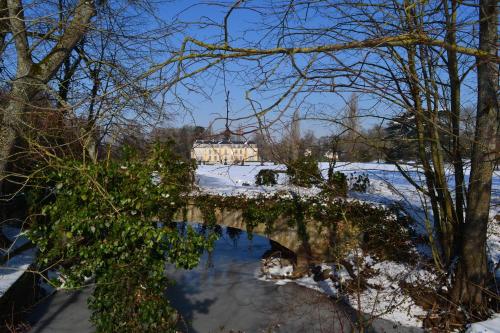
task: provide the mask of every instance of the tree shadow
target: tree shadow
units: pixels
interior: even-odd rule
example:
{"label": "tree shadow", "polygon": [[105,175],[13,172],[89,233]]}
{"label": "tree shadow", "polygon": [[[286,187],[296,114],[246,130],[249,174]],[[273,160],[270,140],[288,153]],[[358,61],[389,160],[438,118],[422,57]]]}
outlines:
{"label": "tree shadow", "polygon": [[52,295],[40,302],[33,310],[28,317],[28,321],[32,324],[33,328],[30,332],[36,333],[47,332],[51,332],[55,329],[51,326],[57,326],[57,332],[71,332],[78,331],[79,333],[88,332],[92,332],[90,320],[90,314],[87,308],[87,300],[91,293],[91,288],[86,288],[69,293],[63,292],[59,292]]}
{"label": "tree shadow", "polygon": [[199,333],[192,325],[194,319],[197,314],[208,314],[211,305],[212,305],[216,302],[217,298],[205,298],[201,300],[193,300],[190,296],[200,294],[202,290],[193,286],[192,284],[184,283],[175,283],[167,288],[165,295],[169,299],[170,303],[179,313],[181,317],[176,328],[179,330],[186,333]]}

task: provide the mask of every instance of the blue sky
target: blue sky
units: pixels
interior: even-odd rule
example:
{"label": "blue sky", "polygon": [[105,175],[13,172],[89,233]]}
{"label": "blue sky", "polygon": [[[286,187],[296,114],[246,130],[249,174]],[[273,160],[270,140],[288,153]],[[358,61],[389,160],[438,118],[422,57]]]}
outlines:
{"label": "blue sky", "polygon": [[[176,91],[185,101],[190,111],[178,114],[170,124],[177,126],[185,124],[194,124],[202,126],[206,126],[215,119],[224,117],[226,106],[226,90],[230,91],[229,99],[230,117],[235,118],[251,114],[249,104],[245,99],[245,93],[255,82],[252,76],[251,63],[241,62],[229,62],[225,64],[227,72],[225,86],[220,68],[198,77],[197,82],[203,87],[203,93],[199,91],[186,89],[179,87]],[[213,25],[222,23],[228,7],[220,6],[234,1],[205,2],[184,0],[165,3],[158,7],[157,15],[167,21],[175,18],[181,21],[191,23],[185,34],[203,41],[214,42],[220,42],[222,34],[221,28]],[[345,100],[349,97],[350,91],[340,94],[325,92],[306,95],[301,93],[282,118],[283,121],[275,124],[275,131],[279,136],[285,121],[290,119],[291,115],[296,108],[301,109],[301,115],[307,117],[314,112],[327,112],[331,114],[340,114],[345,106]],[[254,42],[263,40],[262,45],[267,46],[273,42],[272,36],[261,36],[260,25],[263,17],[249,9],[238,9],[230,19],[229,30],[232,37],[231,45],[244,45],[246,41]],[[362,114],[388,115],[396,111],[394,105],[389,105],[372,95],[359,93],[359,103]],[[302,132],[313,131],[316,136],[327,135],[337,130],[336,126],[318,121],[303,121],[301,125]],[[463,105],[469,105],[475,103],[475,96],[472,90],[468,88],[468,82],[474,84],[474,74],[466,82],[463,88]],[[258,95],[254,94],[256,100],[262,103],[263,107],[272,103],[276,99],[275,90]],[[317,17],[308,16],[305,24],[316,27],[321,27],[328,23]],[[381,119],[364,117],[360,120],[364,127],[369,127],[379,123]],[[360,57],[356,52],[341,55],[343,61],[348,62]],[[176,35],[173,40],[174,44],[179,43],[185,35]],[[222,128],[225,121],[219,120],[213,125],[217,129]],[[250,126],[256,122],[251,119],[242,123]],[[235,131],[240,123],[236,122],[231,126]],[[304,64],[306,59],[298,59],[298,63]],[[259,5],[259,1],[253,1],[253,5]],[[198,24],[201,20],[205,24]],[[311,46],[318,42],[311,42]],[[268,118],[272,118],[272,111]]]}
{"label": "blue sky", "polygon": [[[172,123],[177,126],[196,123],[196,125],[206,126],[217,118],[224,118],[226,110],[226,90],[230,90],[229,101],[230,117],[237,118],[251,113],[248,103],[245,99],[245,93],[251,87],[236,73],[226,73],[226,85],[223,84],[222,71],[219,70],[209,77],[204,76],[205,89],[206,95],[184,90],[180,92],[190,107],[193,113],[184,113],[177,115]],[[211,20],[219,24],[223,21],[227,8],[211,4],[202,4],[198,1],[178,1],[170,4],[164,4],[159,7],[159,16],[167,20],[175,17],[183,21],[195,22]],[[241,9],[234,13],[230,20],[230,36],[243,36],[248,39],[257,40],[262,37],[254,31],[255,24],[260,18],[250,10]],[[342,109],[345,103],[340,97],[334,94],[316,94],[308,97],[307,103],[297,103],[297,107],[304,108],[303,114],[315,104],[329,105],[334,109],[338,110]],[[221,29],[193,24],[186,34],[201,40],[214,42],[220,41],[222,34]],[[303,133],[311,129],[317,136],[330,134],[334,130],[331,125],[326,125],[316,121],[302,121],[301,128]],[[231,63],[224,64],[229,72],[238,70],[237,66]],[[283,117],[283,121],[288,121],[295,108],[292,107]],[[268,105],[273,102],[273,98],[266,99],[262,96],[261,104]],[[214,128],[222,128],[224,124],[223,119],[214,123]],[[283,126],[277,124],[275,132],[279,134]],[[242,124],[255,124],[255,120],[251,119]],[[234,123],[232,127],[235,131],[239,123]],[[176,42],[180,43],[181,37],[177,35]],[[239,43],[238,39],[232,43]]]}
{"label": "blue sky", "polygon": [[[141,12],[134,16],[133,6],[128,2],[112,2],[132,18],[126,22],[126,28],[130,34],[136,33],[147,38],[128,39],[131,57],[118,46],[116,52],[122,52],[120,59],[125,67],[130,66],[131,79],[169,56],[170,50],[177,48],[186,35],[208,42],[221,43],[222,31],[220,26],[227,11],[227,4],[233,4],[234,0],[219,1],[167,0],[165,1],[149,1],[155,8],[152,14],[148,16]],[[177,107],[171,95],[167,101],[166,111],[176,115],[166,126],[180,126],[184,124],[206,126],[215,119],[224,117],[226,106],[226,91],[230,91],[229,99],[230,117],[235,118],[251,115],[252,111],[248,102],[245,98],[245,93],[259,81],[259,73],[255,62],[241,60],[226,62],[226,85],[224,82],[220,66],[196,77],[197,87],[192,86],[188,88],[178,85],[175,91],[182,99],[188,111]],[[289,2],[285,0],[248,0],[243,3],[249,6],[235,11],[229,22],[231,44],[239,46],[260,43],[261,48],[276,46],[276,35],[263,33],[271,30],[264,25],[274,23],[272,13],[264,11],[260,6],[264,3]],[[326,89],[323,93],[300,93],[285,113],[273,126],[273,133],[277,136],[286,135],[283,129],[296,109],[301,110],[301,116],[310,118],[314,113],[341,114],[350,92],[346,91],[339,94],[330,92]],[[359,103],[362,114],[388,115],[398,111],[394,105],[389,105],[372,95],[359,93]],[[272,104],[280,92],[287,88],[293,80],[289,79],[277,84],[271,84],[265,92],[252,93],[252,98],[264,108]],[[322,121],[308,120],[301,123],[302,132],[312,131],[317,137],[337,131],[337,126]],[[301,11],[300,23],[309,28],[329,27],[332,23],[317,12],[313,12]],[[468,79],[464,82],[461,102],[465,105],[474,105],[476,97],[473,90],[476,84],[473,70]],[[15,70],[15,54],[12,43],[6,52],[2,77],[13,77]],[[154,14],[168,24],[175,19],[179,23],[186,23],[186,27],[170,35],[163,32],[159,22],[154,20]],[[337,40],[328,36],[310,34],[302,46],[320,45]],[[55,15],[50,6],[27,6],[26,16]],[[343,62],[355,64],[364,51],[350,51],[338,55]],[[231,129],[236,130],[240,124],[251,127],[256,125],[254,117],[245,121],[233,123]],[[288,61],[276,71],[281,75],[294,73]],[[366,127],[379,123],[381,119],[363,117],[361,123]],[[277,62],[277,58],[268,57],[262,60],[267,69]],[[297,64],[302,67],[312,55],[296,57]],[[141,45],[141,42],[150,40],[150,32],[161,37],[149,44]],[[283,105],[268,114],[267,120],[275,118],[277,113],[283,109]],[[329,68],[329,59],[325,57],[317,68]],[[157,85],[158,73],[147,80],[153,85]],[[213,124],[215,129],[222,129],[224,124],[222,119]],[[362,29],[356,26],[350,26],[345,30]],[[48,51],[41,47],[41,55]],[[461,15],[470,15],[465,9]],[[350,37],[357,39],[355,31]],[[84,76],[81,81],[88,84]],[[133,104],[130,108],[134,114]],[[43,9],[43,13],[39,11],[39,7]],[[150,46],[154,49],[150,54]],[[192,84],[193,80],[185,82]],[[38,4],[38,0],[32,2]],[[331,18],[335,19],[334,13]]]}

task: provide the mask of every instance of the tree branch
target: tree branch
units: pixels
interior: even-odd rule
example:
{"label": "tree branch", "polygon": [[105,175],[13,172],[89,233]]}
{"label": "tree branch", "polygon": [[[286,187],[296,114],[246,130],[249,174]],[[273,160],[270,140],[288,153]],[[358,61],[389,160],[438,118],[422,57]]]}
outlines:
{"label": "tree branch", "polygon": [[40,81],[47,82],[58,69],[64,60],[82,38],[89,26],[90,20],[95,14],[95,1],[84,0],[80,0],[76,7],[75,13],[71,22],[64,32],[64,33],[50,52],[45,58],[36,65],[37,69],[35,74]]}
{"label": "tree branch", "polygon": [[14,37],[16,49],[17,56],[18,72],[23,76],[27,75],[31,69],[32,61],[31,56],[29,52],[29,46],[26,32],[26,28],[24,16],[24,10],[22,6],[21,0],[8,0],[7,2],[8,10],[10,18],[9,19],[11,31]]}

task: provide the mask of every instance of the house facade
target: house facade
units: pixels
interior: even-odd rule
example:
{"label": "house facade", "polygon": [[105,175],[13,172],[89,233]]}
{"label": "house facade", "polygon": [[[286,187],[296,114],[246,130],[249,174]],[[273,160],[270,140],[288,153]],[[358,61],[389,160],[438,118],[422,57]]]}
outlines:
{"label": "house facade", "polygon": [[193,145],[191,152],[191,158],[196,160],[198,163],[209,164],[237,164],[243,162],[256,162],[260,161],[259,154],[259,150],[257,144],[251,141],[241,141],[219,140],[196,140]]}

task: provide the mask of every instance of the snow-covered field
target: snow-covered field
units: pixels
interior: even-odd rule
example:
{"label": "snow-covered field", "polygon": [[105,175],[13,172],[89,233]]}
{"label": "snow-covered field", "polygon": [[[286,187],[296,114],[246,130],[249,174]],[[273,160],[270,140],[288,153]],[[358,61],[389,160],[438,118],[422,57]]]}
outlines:
{"label": "snow-covered field", "polygon": [[[223,195],[242,195],[253,196],[261,194],[270,194],[282,191],[294,191],[302,195],[314,195],[320,191],[316,188],[307,189],[294,186],[288,183],[288,179],[285,173],[286,167],[282,165],[275,165],[271,163],[267,163],[263,166],[259,163],[243,165],[199,165],[197,171],[197,184],[202,192]],[[346,163],[338,162],[335,170],[349,174],[368,174],[370,181],[370,186],[367,193],[353,192],[348,193],[350,198],[386,205],[397,203],[415,220],[421,222],[414,226],[416,232],[423,235],[427,235],[427,230],[423,221],[427,218],[432,222],[432,213],[426,198],[419,193],[401,174],[394,165],[381,163]],[[489,236],[488,249],[491,260],[496,263],[500,262],[500,231],[499,220],[495,221],[495,217],[500,214],[500,171],[496,171],[493,180],[492,196],[490,214],[491,222],[489,228]],[[255,176],[261,169],[270,169],[284,171],[278,175],[278,186],[255,186]],[[417,182],[423,183],[423,175],[419,169],[410,165],[402,165]],[[320,168],[325,178],[328,168],[327,163],[320,163]],[[452,172],[448,173],[449,183],[453,184]],[[469,170],[465,170],[466,181],[468,182]]]}
{"label": "snow-covered field", "polygon": [[[433,274],[420,267],[412,267],[391,261],[371,262],[370,257],[362,256],[366,266],[378,273],[367,281],[376,288],[369,287],[359,295],[348,295],[349,301],[353,307],[375,316],[390,320],[405,326],[421,327],[422,323],[421,319],[426,312],[415,304],[412,299],[401,291],[397,282],[402,280],[411,283],[418,282],[431,284],[436,279]],[[369,174],[370,186],[367,193],[349,191],[349,198],[385,205],[397,203],[418,222],[414,227],[416,232],[425,235],[427,231],[424,219],[432,220],[429,204],[401,174],[394,165],[379,163],[337,163],[336,170],[348,174]],[[263,166],[259,164],[239,165],[200,165],[197,170],[197,183],[201,192],[223,195],[238,195],[255,196],[261,194],[271,194],[280,191],[293,191],[305,195],[313,195],[319,192],[318,188],[307,189],[295,187],[289,183],[285,173],[279,173],[278,185],[272,187],[255,185],[255,176],[262,169],[287,170],[284,165],[269,164]],[[492,220],[488,232],[488,253],[493,268],[500,262],[500,225],[494,218],[500,214],[500,172],[497,171],[494,176],[490,216]],[[290,275],[290,267],[285,265],[271,268],[272,275],[282,275],[285,279],[273,280],[277,284],[294,282],[336,297],[338,293],[337,286],[329,279],[322,281],[315,281],[311,275],[295,280],[285,278]],[[423,183],[423,175],[417,167],[407,165],[403,166],[418,183]],[[331,270],[340,280],[348,279],[349,275],[344,271],[337,271],[334,266],[323,264],[323,268]],[[491,330],[478,330],[483,327],[479,323],[471,328],[472,332],[500,332]],[[271,276],[258,272],[259,279],[272,280]],[[320,164],[321,171],[326,176],[328,164]],[[454,184],[451,171],[448,175],[450,185]],[[470,173],[466,170],[466,181]],[[495,275],[500,275],[498,268]],[[491,329],[491,322],[486,324]],[[498,324],[497,318],[493,323]]]}
{"label": "snow-covered field", "polygon": [[[282,165],[275,165],[271,163],[267,163],[263,166],[258,163],[243,165],[199,165],[197,171],[197,183],[202,191],[215,194],[226,195],[255,195],[265,193],[272,193],[291,190],[306,194],[316,194],[319,189],[305,189],[288,184],[288,179],[285,173],[286,167]],[[350,197],[376,202],[383,204],[397,202],[417,210],[417,216],[424,217],[423,212],[419,212],[425,200],[403,176],[394,165],[382,163],[351,163],[339,162],[335,167],[335,171],[341,171],[348,175],[365,173],[369,176],[371,184],[368,193],[351,192]],[[271,169],[281,171],[278,178],[278,185],[272,187],[255,185],[255,176],[261,169]],[[500,171],[496,171],[493,180],[491,217],[500,213]],[[410,165],[403,165],[403,167],[417,183],[424,184],[424,179],[420,168]],[[328,168],[328,163],[320,163],[320,168],[325,178]],[[448,172],[447,176],[451,187],[454,183],[452,173]],[[469,170],[465,170],[466,181],[468,182]]]}

